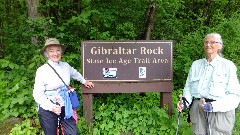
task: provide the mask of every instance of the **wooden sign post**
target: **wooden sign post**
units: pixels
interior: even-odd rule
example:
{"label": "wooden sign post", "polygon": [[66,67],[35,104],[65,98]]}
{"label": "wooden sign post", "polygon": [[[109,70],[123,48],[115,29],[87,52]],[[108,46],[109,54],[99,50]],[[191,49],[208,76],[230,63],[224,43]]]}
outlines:
{"label": "wooden sign post", "polygon": [[104,93],[126,93],[149,92],[160,92],[160,108],[167,104],[168,108],[168,113],[172,115],[172,91],[173,87],[172,78],[172,47],[173,43],[172,41],[154,40],[138,40],[134,41],[85,41],[81,43],[82,49],[82,57],[83,77],[88,80],[94,82],[95,86],[93,89],[88,89],[84,87],[82,92],[83,100],[83,113],[86,120],[88,124],[92,123],[93,117],[93,94]]}

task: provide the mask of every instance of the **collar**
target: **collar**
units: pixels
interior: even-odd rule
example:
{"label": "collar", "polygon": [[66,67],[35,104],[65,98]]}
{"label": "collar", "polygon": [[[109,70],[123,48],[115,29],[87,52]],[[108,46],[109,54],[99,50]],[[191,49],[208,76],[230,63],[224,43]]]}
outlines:
{"label": "collar", "polygon": [[61,61],[57,62],[51,61],[53,60],[48,59],[48,63],[55,66],[60,66],[61,65]]}
{"label": "collar", "polygon": [[219,61],[221,57],[218,55],[210,62],[207,62],[207,60],[208,59],[204,58],[205,62],[205,66],[212,65],[210,66],[215,67]]}

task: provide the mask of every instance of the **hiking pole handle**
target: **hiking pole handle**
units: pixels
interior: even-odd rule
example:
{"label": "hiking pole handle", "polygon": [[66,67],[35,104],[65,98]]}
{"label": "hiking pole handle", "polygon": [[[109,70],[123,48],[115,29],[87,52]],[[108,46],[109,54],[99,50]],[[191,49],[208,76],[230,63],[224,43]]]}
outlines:
{"label": "hiking pole handle", "polygon": [[205,103],[205,99],[202,97],[200,100],[199,104],[200,108],[202,108],[204,111],[204,107],[203,107]]}
{"label": "hiking pole handle", "polygon": [[179,96],[179,101],[180,99],[179,105],[182,106],[182,97],[183,97],[181,93]]}
{"label": "hiking pole handle", "polygon": [[205,104],[205,100],[202,96],[201,101],[202,102],[200,103]]}
{"label": "hiking pole handle", "polygon": [[[60,103],[58,102],[56,102],[56,105],[60,106]],[[60,115],[60,113],[57,113],[57,115]]]}
{"label": "hiking pole handle", "polygon": [[[178,113],[177,122],[176,135],[178,135],[178,131],[180,122],[180,112],[181,114],[180,110]],[[182,107],[182,94],[179,95],[179,99],[180,101],[179,102],[179,106]]]}

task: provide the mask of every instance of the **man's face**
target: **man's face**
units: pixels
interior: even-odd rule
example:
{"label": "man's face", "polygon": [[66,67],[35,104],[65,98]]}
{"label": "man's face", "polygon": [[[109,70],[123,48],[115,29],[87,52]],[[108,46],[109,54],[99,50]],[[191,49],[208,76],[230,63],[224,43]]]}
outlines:
{"label": "man's face", "polygon": [[212,36],[208,37],[204,42],[204,49],[207,55],[208,54],[217,54],[218,50],[222,48],[222,45],[219,40]]}

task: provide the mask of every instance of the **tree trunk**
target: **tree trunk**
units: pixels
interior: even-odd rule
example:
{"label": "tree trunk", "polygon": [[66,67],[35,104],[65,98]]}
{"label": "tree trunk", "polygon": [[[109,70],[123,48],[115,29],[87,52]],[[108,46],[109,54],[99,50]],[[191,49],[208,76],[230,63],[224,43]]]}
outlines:
{"label": "tree trunk", "polygon": [[149,0],[149,6],[148,10],[146,14],[147,17],[146,18],[145,28],[144,37],[145,40],[150,40],[151,36],[151,30],[152,30],[154,25],[154,21],[155,11],[156,9],[153,5],[153,1],[151,0]]}
{"label": "tree trunk", "polygon": [[26,0],[27,7],[28,11],[28,16],[31,18],[36,18],[38,16],[38,12],[37,7],[39,3],[39,0]]}
{"label": "tree trunk", "polygon": [[4,51],[3,39],[2,40],[3,35],[2,31],[3,27],[2,19],[0,17],[0,58],[1,60],[4,54],[4,52],[3,49]]}
{"label": "tree trunk", "polygon": [[[28,16],[30,19],[34,19],[39,16],[39,14],[37,9],[38,3],[39,5],[39,0],[26,0],[26,3],[28,12]],[[38,41],[39,40],[35,37],[32,37],[31,40],[32,44],[37,45]]]}
{"label": "tree trunk", "polygon": [[204,20],[203,25],[209,25],[211,20],[211,15],[212,17],[210,9],[211,5],[211,1],[210,0],[206,0],[204,4],[205,6],[205,8],[203,14],[203,18],[205,18],[205,22]]}

